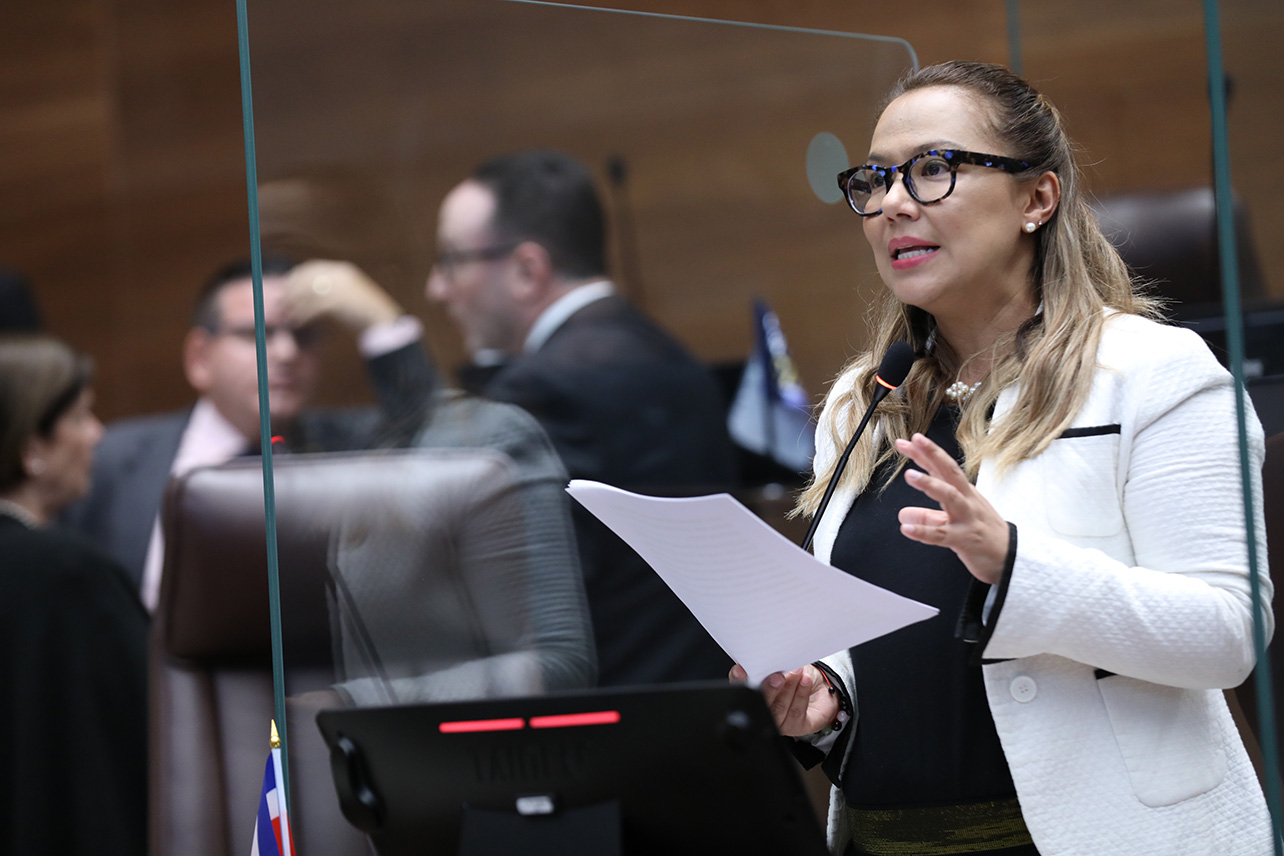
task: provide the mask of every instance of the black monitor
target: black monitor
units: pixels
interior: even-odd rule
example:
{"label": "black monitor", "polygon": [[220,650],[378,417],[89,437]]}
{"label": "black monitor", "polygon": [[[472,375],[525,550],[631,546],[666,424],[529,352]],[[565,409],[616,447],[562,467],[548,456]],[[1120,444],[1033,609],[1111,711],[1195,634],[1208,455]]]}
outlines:
{"label": "black monitor", "polygon": [[479,856],[570,854],[574,856],[719,853],[824,856],[826,850],[820,825],[794,762],[778,733],[759,691],[720,683],[454,703],[322,711],[317,721],[331,752],[332,768],[342,810],[349,821],[369,835],[380,856],[416,854]]}

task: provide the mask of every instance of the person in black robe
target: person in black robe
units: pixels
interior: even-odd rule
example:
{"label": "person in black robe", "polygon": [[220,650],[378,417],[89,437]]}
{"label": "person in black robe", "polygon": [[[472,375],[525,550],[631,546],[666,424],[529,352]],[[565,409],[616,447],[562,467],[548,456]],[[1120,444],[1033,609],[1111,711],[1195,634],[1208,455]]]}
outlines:
{"label": "person in black robe", "polygon": [[0,686],[5,687],[0,707],[0,852],[11,854],[146,854],[147,826],[146,613],[120,566],[78,534],[45,525],[61,508],[87,491],[93,452],[103,428],[93,414],[88,360],[47,336],[1,336],[0,341],[0,556]]}

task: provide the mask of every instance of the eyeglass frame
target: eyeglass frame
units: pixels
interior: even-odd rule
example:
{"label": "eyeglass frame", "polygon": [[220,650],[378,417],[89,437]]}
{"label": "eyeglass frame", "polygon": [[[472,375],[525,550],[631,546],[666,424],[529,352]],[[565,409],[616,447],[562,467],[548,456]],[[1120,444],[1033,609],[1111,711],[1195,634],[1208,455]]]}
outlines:
{"label": "eyeglass frame", "polygon": [[[900,173],[902,182],[910,196],[921,205],[937,204],[951,195],[956,185],[958,167],[963,164],[992,168],[1013,174],[1029,170],[1032,166],[1026,161],[996,155],[972,152],[958,149],[934,149],[917,154],[901,165],[888,167],[875,164],[866,164],[854,167],[839,173],[837,179],[839,187],[850,207],[858,216],[871,217],[882,213],[882,206],[872,212],[863,212],[858,209],[850,191],[850,178],[862,170],[873,170],[884,178],[885,195],[891,191],[895,175]],[[940,157],[950,167],[950,186],[943,195],[930,201],[924,201],[918,196],[912,181],[908,180],[909,171],[916,162],[927,157]]]}
{"label": "eyeglass frame", "polygon": [[449,250],[437,253],[433,266],[449,277],[453,275],[455,269],[458,265],[478,261],[497,261],[514,252],[522,242],[511,242],[473,249],[459,250]]}
{"label": "eyeglass frame", "polygon": [[[324,331],[319,324],[311,323],[300,326],[282,325],[264,325],[264,343],[269,346],[278,333],[289,334],[299,351],[309,351],[319,347],[324,337]],[[257,338],[256,326],[252,325],[241,326],[219,324],[212,326],[201,325],[203,330],[216,337],[227,336],[242,342],[253,343]]]}

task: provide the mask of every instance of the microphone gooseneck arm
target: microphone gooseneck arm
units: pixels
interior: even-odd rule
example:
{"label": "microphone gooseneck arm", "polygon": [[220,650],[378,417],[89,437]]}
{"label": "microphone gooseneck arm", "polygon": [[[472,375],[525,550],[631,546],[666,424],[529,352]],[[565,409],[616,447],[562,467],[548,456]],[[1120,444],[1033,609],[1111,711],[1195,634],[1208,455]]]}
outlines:
{"label": "microphone gooseneck arm", "polygon": [[863,417],[838,461],[817,509],[808,532],[802,544],[803,550],[809,550],[823,513],[830,501],[850,456],[878,405],[890,391],[899,387],[907,377],[917,356],[908,342],[898,341],[890,346],[879,365],[875,378],[877,386]]}
{"label": "microphone gooseneck arm", "polygon": [[880,384],[869,406],[838,461],[833,474],[826,488],[802,545],[803,550],[810,550],[813,539],[823,514],[833,495],[850,456],[877,406],[891,389]]}

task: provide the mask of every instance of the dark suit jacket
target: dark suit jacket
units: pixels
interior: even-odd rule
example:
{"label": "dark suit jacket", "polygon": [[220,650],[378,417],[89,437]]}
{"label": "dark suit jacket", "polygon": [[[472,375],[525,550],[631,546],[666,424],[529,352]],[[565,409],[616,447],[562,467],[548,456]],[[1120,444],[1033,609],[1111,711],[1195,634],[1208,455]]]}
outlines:
{"label": "dark suit jacket", "polygon": [[[92,538],[125,568],[137,587],[141,582],[150,536],[191,410],[122,420],[109,426],[95,454],[90,493],[62,514],[62,522]],[[370,374],[380,407],[309,411],[303,414],[287,439],[288,448],[293,452],[342,451],[407,445],[421,425],[436,384],[435,373],[421,345],[417,343],[369,361]]]}
{"label": "dark suit jacket", "polygon": [[[619,297],[608,297],[584,307],[565,322],[536,353],[521,356],[494,375],[482,390],[485,397],[517,404],[532,414],[547,432],[572,478],[591,479],[637,491],[676,494],[726,489],[735,483],[735,459],[725,425],[725,404],[714,378],[673,338]],[[731,662],[680,601],[641,558],[588,513],[575,506],[575,525],[598,650],[600,683],[614,685],[725,678]]]}

